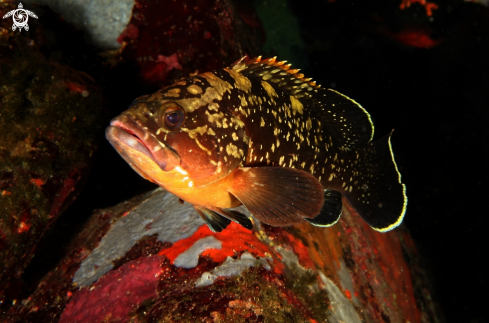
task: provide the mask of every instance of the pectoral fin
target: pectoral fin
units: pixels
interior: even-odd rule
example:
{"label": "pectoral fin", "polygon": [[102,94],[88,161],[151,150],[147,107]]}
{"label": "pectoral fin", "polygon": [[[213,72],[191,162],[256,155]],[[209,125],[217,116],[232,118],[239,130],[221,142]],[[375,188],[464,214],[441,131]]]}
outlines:
{"label": "pectoral fin", "polygon": [[265,223],[275,226],[285,226],[303,222],[303,218],[314,218],[320,211],[324,201],[322,184],[312,175],[304,171],[291,168],[275,167],[242,167],[235,170],[233,175],[234,177],[233,185],[227,190],[231,193],[246,206],[249,211],[259,220]]}

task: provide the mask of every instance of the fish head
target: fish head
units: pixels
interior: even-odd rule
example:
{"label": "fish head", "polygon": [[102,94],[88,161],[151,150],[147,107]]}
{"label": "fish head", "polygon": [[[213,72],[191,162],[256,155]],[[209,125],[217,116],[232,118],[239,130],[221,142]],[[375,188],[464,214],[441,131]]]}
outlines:
{"label": "fish head", "polygon": [[[153,94],[141,97],[135,100],[130,108],[112,120],[106,131],[106,138],[131,167],[143,177],[158,184],[168,190],[205,186],[226,176],[242,162],[244,157],[245,134],[244,129],[236,130],[238,121],[229,112],[215,111],[219,96],[211,95],[206,91],[186,90],[196,83],[190,79],[160,90]],[[236,129],[222,126],[223,121],[228,119],[231,125],[233,118]],[[215,110],[208,110],[210,102]]]}

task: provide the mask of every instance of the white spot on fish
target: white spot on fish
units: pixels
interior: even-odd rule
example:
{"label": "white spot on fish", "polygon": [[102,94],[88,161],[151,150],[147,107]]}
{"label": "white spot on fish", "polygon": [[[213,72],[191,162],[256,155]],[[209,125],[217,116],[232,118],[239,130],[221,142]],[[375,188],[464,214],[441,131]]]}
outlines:
{"label": "white spot on fish", "polygon": [[187,175],[188,173],[182,169],[180,168],[182,167],[178,166],[174,168],[176,169],[175,170],[183,175]]}

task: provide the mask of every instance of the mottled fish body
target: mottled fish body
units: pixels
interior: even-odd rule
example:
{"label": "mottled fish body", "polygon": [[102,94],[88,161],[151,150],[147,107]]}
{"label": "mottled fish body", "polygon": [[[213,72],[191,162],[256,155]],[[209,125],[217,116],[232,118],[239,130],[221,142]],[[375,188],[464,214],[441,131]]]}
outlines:
{"label": "mottled fish body", "polygon": [[270,225],[283,226],[308,221],[317,226],[329,226],[337,222],[341,215],[343,195],[370,226],[379,231],[389,231],[400,224],[406,211],[407,197],[392,152],[389,135],[372,143],[374,127],[369,115],[357,102],[334,90],[321,88],[285,63],[270,59],[250,59],[245,57],[230,67],[183,79],[150,95],[138,98],[130,108],[112,121],[106,132],[107,138],[126,161],[143,177],[156,183],[191,204],[214,231],[222,231],[232,220],[248,228],[253,227],[249,218],[229,208],[244,204],[257,219]]}

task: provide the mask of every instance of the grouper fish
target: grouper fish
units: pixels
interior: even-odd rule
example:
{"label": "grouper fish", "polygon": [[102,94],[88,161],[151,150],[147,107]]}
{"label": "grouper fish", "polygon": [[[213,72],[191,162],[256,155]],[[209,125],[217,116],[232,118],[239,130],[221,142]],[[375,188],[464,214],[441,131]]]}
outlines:
{"label": "grouper fish", "polygon": [[154,93],[137,98],[127,111],[113,119],[106,131],[106,138],[136,172],[192,205],[211,229],[216,232],[223,231],[233,221],[249,229],[253,227],[251,219],[232,209],[243,204],[257,220],[273,226],[287,226],[307,221],[316,226],[331,226],[340,219],[344,197],[373,229],[383,232],[393,229],[401,223],[406,211],[407,201],[406,190],[395,162],[390,141],[391,133],[373,142],[374,128],[370,115],[363,107],[352,99],[332,89],[324,89],[284,62],[273,58],[265,59],[244,57],[229,67],[184,78]]}

